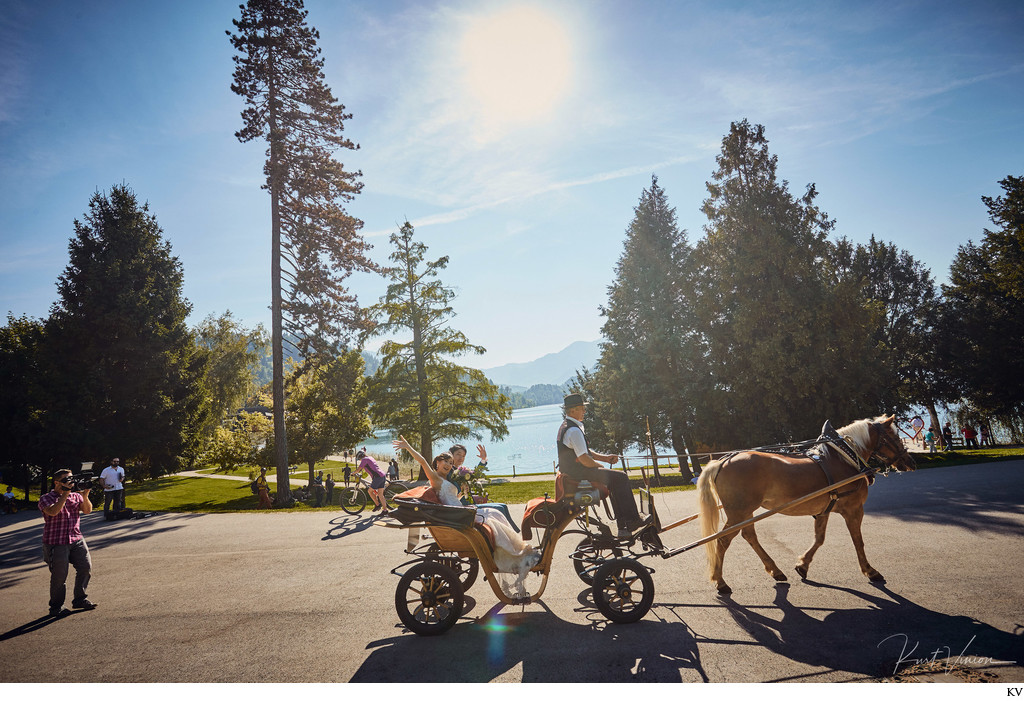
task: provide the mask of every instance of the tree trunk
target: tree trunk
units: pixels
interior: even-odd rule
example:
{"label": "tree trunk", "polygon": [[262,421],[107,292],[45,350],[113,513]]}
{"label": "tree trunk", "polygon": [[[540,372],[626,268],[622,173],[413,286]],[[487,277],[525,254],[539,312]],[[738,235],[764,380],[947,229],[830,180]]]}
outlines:
{"label": "tree trunk", "polygon": [[649,418],[645,416],[645,423],[648,448],[650,452],[652,463],[652,467],[653,475],[660,485],[661,479],[659,471],[655,444],[651,432]]}
{"label": "tree trunk", "polygon": [[941,448],[945,449],[944,440],[942,437],[941,425],[938,419],[933,399],[928,399],[925,404],[928,413],[930,418],[930,426],[932,431],[936,434],[937,440]]}
{"label": "tree trunk", "polygon": [[[281,219],[280,210],[281,188],[280,180],[281,156],[277,128],[277,90],[271,77],[268,102],[270,111],[269,117],[270,149],[269,180],[271,199],[272,233],[271,267],[272,287],[272,391],[275,457],[278,490],[276,496],[276,505],[285,506],[292,502],[290,487],[285,419],[285,405],[283,355],[283,335],[281,269]],[[269,73],[274,74],[274,63],[272,55],[269,60]]]}
{"label": "tree trunk", "polygon": [[676,453],[679,461],[680,474],[685,477],[693,478],[699,470],[695,457],[691,460],[681,428],[673,425],[671,429],[671,438],[673,449]]}

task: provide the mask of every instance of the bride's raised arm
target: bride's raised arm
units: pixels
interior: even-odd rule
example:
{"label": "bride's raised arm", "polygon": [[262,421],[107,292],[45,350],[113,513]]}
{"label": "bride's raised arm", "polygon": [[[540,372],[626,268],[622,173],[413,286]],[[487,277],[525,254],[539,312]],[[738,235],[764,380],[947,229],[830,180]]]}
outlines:
{"label": "bride's raised arm", "polygon": [[443,479],[422,455],[412,447],[404,437],[400,435],[399,438],[393,441],[393,446],[396,452],[402,449],[408,451],[413,458],[419,463],[424,470],[432,487],[438,489],[440,483]]}

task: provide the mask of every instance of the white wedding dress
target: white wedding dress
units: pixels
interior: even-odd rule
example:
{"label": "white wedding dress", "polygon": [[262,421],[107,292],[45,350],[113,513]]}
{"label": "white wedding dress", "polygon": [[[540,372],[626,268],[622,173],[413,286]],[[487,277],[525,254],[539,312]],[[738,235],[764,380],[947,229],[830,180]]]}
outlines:
{"label": "white wedding dress", "polygon": [[[493,556],[498,571],[519,575],[515,584],[516,593],[522,595],[522,581],[531,569],[539,561],[540,555],[533,546],[524,542],[520,534],[515,531],[500,512],[492,509],[477,509],[475,518],[477,523],[483,523],[489,526],[494,535],[496,548]],[[444,479],[438,497],[442,504],[453,506],[463,506],[459,498],[457,486]]]}

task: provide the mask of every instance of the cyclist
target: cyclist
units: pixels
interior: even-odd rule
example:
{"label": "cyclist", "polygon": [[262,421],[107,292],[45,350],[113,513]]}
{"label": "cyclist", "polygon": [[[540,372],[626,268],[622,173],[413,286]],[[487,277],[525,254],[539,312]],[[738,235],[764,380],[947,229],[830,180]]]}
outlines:
{"label": "cyclist", "polygon": [[386,480],[385,475],[374,459],[366,455],[365,450],[358,450],[355,457],[360,461],[354,471],[356,475],[365,470],[371,481],[368,492],[375,505],[372,511],[377,511],[383,509],[382,513],[386,515],[389,511],[384,496],[384,491],[386,484]]}

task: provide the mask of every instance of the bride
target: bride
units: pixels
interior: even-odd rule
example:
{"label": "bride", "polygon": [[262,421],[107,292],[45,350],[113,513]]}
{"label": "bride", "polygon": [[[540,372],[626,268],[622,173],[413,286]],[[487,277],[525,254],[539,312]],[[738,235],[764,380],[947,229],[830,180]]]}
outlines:
{"label": "bride", "polygon": [[[496,548],[494,555],[495,563],[499,572],[517,573],[520,577],[516,584],[520,585],[522,580],[529,571],[539,560],[539,554],[532,545],[527,544],[500,511],[489,509],[476,509],[475,521],[489,526],[494,535]],[[432,465],[401,436],[392,443],[397,451],[404,448],[422,466],[440,502],[444,505],[464,507],[456,486],[445,478],[453,468],[453,459],[450,453],[444,452],[435,457]]]}

